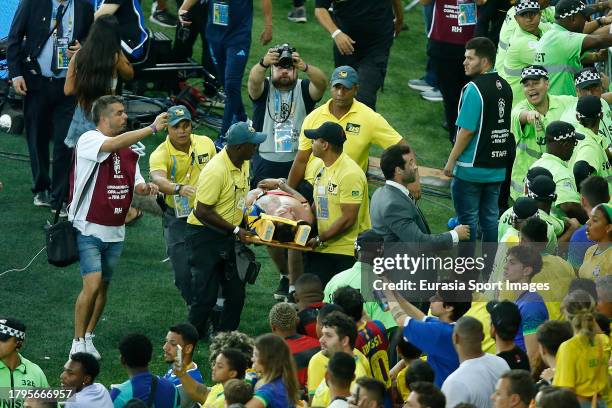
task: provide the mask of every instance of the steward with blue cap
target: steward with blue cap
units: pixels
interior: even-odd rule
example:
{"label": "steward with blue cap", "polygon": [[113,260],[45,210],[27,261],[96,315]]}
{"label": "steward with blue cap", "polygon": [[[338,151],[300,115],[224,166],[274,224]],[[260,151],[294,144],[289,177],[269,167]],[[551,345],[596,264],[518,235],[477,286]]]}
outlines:
{"label": "steward with blue cap", "polygon": [[165,195],[165,199],[159,202],[164,212],[163,217],[164,236],[168,255],[174,272],[175,283],[186,303],[191,302],[191,274],[185,250],[185,233],[187,217],[190,213],[194,205],[196,189],[200,173],[216,153],[214,143],[208,137],[192,134],[192,122],[190,112],[185,106],[179,105],[168,108],[168,137],[154,150],[149,159],[151,180],[159,186],[159,191]]}
{"label": "steward with blue cap", "polygon": [[225,302],[223,316],[217,329],[223,331],[236,330],[239,324],[245,296],[245,285],[238,275],[235,261],[235,243],[237,239],[244,243],[248,235],[247,230],[241,226],[243,222],[246,197],[249,190],[249,161],[259,146],[266,138],[265,134],[257,132],[247,122],[238,122],[230,127],[226,135],[227,146],[210,161],[200,174],[197,187],[195,205],[187,220],[186,237],[186,251],[191,267],[193,296],[189,310],[189,320],[198,330],[201,337],[205,335],[207,321],[216,302],[219,286],[223,287]]}

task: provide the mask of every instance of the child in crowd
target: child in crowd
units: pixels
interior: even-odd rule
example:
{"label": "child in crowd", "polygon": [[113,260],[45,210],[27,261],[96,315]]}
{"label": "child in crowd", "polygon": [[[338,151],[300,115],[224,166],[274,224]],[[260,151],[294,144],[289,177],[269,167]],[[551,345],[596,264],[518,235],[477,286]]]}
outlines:
{"label": "child in crowd", "polygon": [[212,381],[216,383],[210,390],[203,408],[224,408],[226,399],[225,386],[227,382],[233,379],[243,379],[248,365],[248,359],[240,350],[228,348],[222,351],[218,354],[212,367]]}
{"label": "child in crowd", "polygon": [[252,399],[253,395],[253,391],[251,385],[241,379],[230,379],[225,383],[223,387],[223,391],[225,398],[225,408],[235,404],[245,404]]}
{"label": "child in crowd", "polygon": [[610,250],[610,244],[612,241],[612,206],[608,204],[600,204],[593,209],[587,224],[587,237],[596,243],[596,244],[588,248],[585,254],[583,263],[579,270],[579,276],[584,278],[595,279],[604,276],[612,271],[612,250]]}

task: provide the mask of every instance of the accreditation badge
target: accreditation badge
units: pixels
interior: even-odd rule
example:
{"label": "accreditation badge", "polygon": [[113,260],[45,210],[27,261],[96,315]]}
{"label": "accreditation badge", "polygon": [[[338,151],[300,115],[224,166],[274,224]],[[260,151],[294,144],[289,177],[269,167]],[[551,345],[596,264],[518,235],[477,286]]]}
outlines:
{"label": "accreditation badge", "polygon": [[317,219],[322,219],[326,220],[329,219],[329,202],[327,197],[325,196],[317,196],[316,199]]}
{"label": "accreditation badge", "polygon": [[178,195],[173,195],[174,209],[176,218],[185,218],[190,214],[191,210],[188,197],[184,197],[177,194]]}
{"label": "accreditation badge", "polygon": [[229,26],[229,4],[223,1],[213,1],[213,25],[225,26]]}
{"label": "accreditation badge", "polygon": [[56,38],[55,43],[54,50],[56,54],[56,58],[57,64],[55,68],[60,70],[64,70],[68,69],[69,61],[68,51],[69,43],[69,39],[64,37],[60,38]]}
{"label": "accreditation badge", "polygon": [[466,0],[458,0],[457,4],[458,10],[458,26],[465,26],[476,25],[477,19],[477,13],[476,4],[474,1]]}

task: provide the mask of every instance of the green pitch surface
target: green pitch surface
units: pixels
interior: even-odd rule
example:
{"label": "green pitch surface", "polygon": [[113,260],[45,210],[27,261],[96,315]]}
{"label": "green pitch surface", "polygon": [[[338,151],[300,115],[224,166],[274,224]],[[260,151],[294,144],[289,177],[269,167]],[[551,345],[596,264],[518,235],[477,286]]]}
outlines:
{"label": "green pitch surface", "polygon": [[[186,309],[174,284],[169,263],[160,262],[166,257],[160,219],[148,214],[127,230],[124,250],[111,284],[107,306],[96,330],[95,344],[102,355],[102,371],[98,380],[106,385],[123,382],[127,377],[120,363],[116,347],[122,336],[131,332],[143,332],[153,341],[155,350],[151,366],[153,372],[161,374],[166,371],[161,349],[168,326],[186,320]],[[62,269],[48,266],[44,250],[25,271],[13,271],[0,276],[0,315],[11,315],[22,319],[28,327],[23,354],[42,367],[52,385],[58,385],[60,372],[69,352],[73,333],[74,302],[80,290],[81,280],[77,265]],[[420,77],[425,67],[425,41],[422,10],[418,7],[404,16],[410,29],[401,33],[393,47],[384,91],[379,95],[378,110],[408,141],[416,152],[420,165],[442,168],[450,149],[445,131],[441,127],[443,112],[441,104],[423,101],[417,93],[407,89],[406,81]],[[6,158],[3,151],[28,155],[23,136],[0,134],[0,180],[5,184],[0,196],[0,273],[11,268],[23,268],[44,245],[43,225],[52,218],[48,208],[37,208],[32,205],[30,163]],[[329,75],[332,71],[331,40],[313,17],[313,1],[307,2],[309,23],[298,25],[286,21],[291,1],[274,2],[274,23],[273,44],[288,42],[296,47],[306,62],[320,67]],[[267,314],[274,301],[271,295],[277,286],[278,274],[263,248],[257,248],[256,253],[263,267],[256,285],[247,287],[247,300],[239,330],[254,336],[268,331]],[[426,197],[420,203],[434,232],[446,231],[446,221],[452,214],[450,200]],[[243,100],[248,101],[245,84],[249,68],[259,60],[267,48],[258,42],[262,24],[259,2],[255,1],[256,11],[251,52],[244,83]],[[210,381],[207,343],[200,343],[194,360],[205,370],[205,378]],[[163,139],[162,135],[146,141],[148,154]],[[140,161],[144,174],[148,174],[148,157]],[[212,130],[203,128],[198,133],[217,136]],[[151,0],[145,0],[144,10],[149,13]],[[199,58],[200,42],[195,45],[195,58]],[[253,112],[247,102],[247,112]],[[174,31],[164,29],[170,36]]]}

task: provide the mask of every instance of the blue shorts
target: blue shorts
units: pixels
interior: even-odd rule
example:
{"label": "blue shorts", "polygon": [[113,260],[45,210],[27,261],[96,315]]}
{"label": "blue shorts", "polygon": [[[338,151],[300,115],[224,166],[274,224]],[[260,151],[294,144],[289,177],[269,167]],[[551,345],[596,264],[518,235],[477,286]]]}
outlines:
{"label": "blue shorts", "polygon": [[80,272],[83,277],[89,273],[102,272],[102,280],[105,282],[110,282],[113,272],[122,252],[123,246],[123,241],[119,242],[104,242],[99,238],[92,236],[83,235],[77,229],[77,245],[79,250],[80,262]]}

